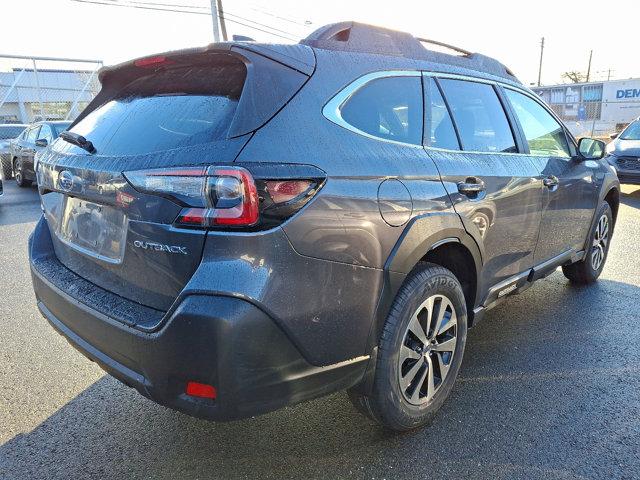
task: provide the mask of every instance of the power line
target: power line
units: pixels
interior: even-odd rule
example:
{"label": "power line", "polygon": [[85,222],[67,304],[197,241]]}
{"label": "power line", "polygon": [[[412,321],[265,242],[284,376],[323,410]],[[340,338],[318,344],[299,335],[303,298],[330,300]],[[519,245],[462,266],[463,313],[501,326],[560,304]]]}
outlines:
{"label": "power line", "polygon": [[[101,0],[102,2],[107,1],[114,4],[116,6],[130,6],[126,4],[134,4],[142,6],[159,6],[166,7],[189,8],[206,10],[207,14],[210,10],[209,8],[202,6],[165,3],[151,2],[147,1],[127,0],[123,2],[120,0]],[[223,20],[230,16],[270,29],[287,35],[295,35],[292,33],[252,20],[246,18],[226,10],[222,10],[220,3],[218,3],[218,17]],[[198,12],[185,12],[182,13],[192,13],[205,14],[205,12],[202,13]],[[165,7],[158,10],[167,10]],[[213,0],[218,2],[221,0]],[[283,17],[275,17],[279,19]]]}
{"label": "power line", "polygon": [[[207,14],[211,11],[209,8],[199,5],[187,5],[171,3],[164,3],[144,1],[130,0],[123,1],[119,0],[99,0],[102,2],[108,2],[115,6],[122,7],[127,6],[132,7],[134,6],[129,4],[135,4],[137,8],[142,8],[142,6],[148,6],[151,11],[152,6],[166,7],[187,8],[206,10],[206,12],[191,12],[185,11],[180,13],[196,13],[200,15]],[[241,20],[252,23],[289,36],[293,36],[294,34],[287,31],[246,18],[226,10],[223,12],[218,4],[218,18],[223,20],[230,15]],[[157,10],[176,11],[166,8],[158,8]]]}
{"label": "power line", "polygon": [[[126,0],[124,3],[120,0],[100,0],[103,2],[107,1],[114,4],[116,6],[132,6],[130,4],[134,4],[138,6],[156,6],[167,7],[188,8],[206,10],[206,12],[190,12],[186,11],[181,13],[192,13],[205,14],[211,11],[210,9],[204,6],[163,3],[146,1]],[[288,36],[296,36],[293,33],[252,20],[230,12],[226,10],[223,11],[220,4],[218,4],[218,17],[223,21],[229,16],[235,17],[242,20],[282,33]],[[268,14],[268,15],[285,20],[285,18],[274,15]],[[160,8],[157,10],[169,10],[166,8]],[[252,10],[258,11],[257,9],[253,8]]]}
{"label": "power line", "polygon": [[[100,1],[96,0],[69,0],[78,3],[93,4],[107,6],[113,6],[158,11],[174,13],[180,13],[211,16],[209,12],[200,12],[196,11],[180,10],[169,8],[163,8],[148,6],[121,3],[117,2],[111,2],[104,0]],[[248,28],[292,41],[296,41],[297,39],[293,37],[294,34],[282,31],[285,35],[280,34],[251,25],[242,22],[237,20],[230,19],[225,17],[226,20],[232,23],[244,26]],[[235,16],[245,21],[253,23],[269,29],[273,29],[273,27],[238,16]],[[140,4],[144,2],[136,2]]]}
{"label": "power line", "polygon": [[[193,9],[209,10],[208,7],[200,5],[191,5],[179,4],[165,3],[144,1],[128,0],[127,3],[134,4],[155,6],[166,7],[188,8]],[[120,3],[119,0],[102,0],[107,1],[111,3]]]}
{"label": "power line", "polygon": [[252,10],[284,21],[299,25],[306,27],[309,27],[314,22],[307,21],[301,22],[297,20],[294,20],[290,17],[286,17],[274,14],[270,12],[260,8],[256,6],[252,6],[251,9]]}

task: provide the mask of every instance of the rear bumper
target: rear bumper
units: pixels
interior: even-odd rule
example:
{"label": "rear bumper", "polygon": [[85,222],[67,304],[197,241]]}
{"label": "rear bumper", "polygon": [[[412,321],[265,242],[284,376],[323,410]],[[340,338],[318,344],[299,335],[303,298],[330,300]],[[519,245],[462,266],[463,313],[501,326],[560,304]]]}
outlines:
{"label": "rear bumper", "polygon": [[[145,332],[116,320],[73,297],[53,282],[41,265],[41,252],[37,251],[38,238],[30,240],[30,257],[32,278],[39,309],[52,326],[78,350],[113,376],[158,403],[195,416],[220,421],[238,419],[274,410],[283,406],[314,398],[354,385],[361,380],[367,366],[367,356],[322,367],[314,366],[307,362],[280,327],[265,313],[251,302],[235,297],[199,294],[188,295],[170,312],[158,331]],[[188,380],[213,385],[217,391],[217,398],[213,400],[190,397],[184,393]]]}

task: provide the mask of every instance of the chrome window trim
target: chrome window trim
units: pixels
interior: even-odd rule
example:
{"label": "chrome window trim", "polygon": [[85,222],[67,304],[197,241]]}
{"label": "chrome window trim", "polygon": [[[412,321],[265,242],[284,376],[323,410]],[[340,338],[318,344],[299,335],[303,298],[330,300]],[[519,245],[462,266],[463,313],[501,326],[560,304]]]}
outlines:
{"label": "chrome window trim", "polygon": [[[426,71],[422,71],[423,78],[424,77],[439,79],[445,79],[460,80],[486,84],[494,86],[513,87],[510,84],[496,80],[487,79],[481,78],[458,74],[445,73]],[[519,157],[526,157],[531,156],[530,154],[518,152],[502,152],[480,151],[468,150],[460,149],[456,150],[424,145],[425,150],[430,151],[438,151],[446,153],[463,154],[488,155],[501,155]],[[511,129],[512,126],[509,117],[505,111],[505,115],[510,126]],[[516,87],[512,89],[519,91]]]}
{"label": "chrome window trim", "polygon": [[323,116],[333,123],[350,131],[368,138],[384,142],[416,148],[423,148],[428,151],[438,151],[447,153],[462,154],[500,155],[519,157],[531,157],[531,153],[497,152],[462,150],[457,150],[406,143],[375,136],[354,127],[342,118],[340,110],[344,103],[357,91],[372,80],[391,77],[426,77],[440,79],[447,79],[462,80],[498,86],[498,85],[526,95],[538,103],[556,119],[566,132],[564,124],[557,115],[533,94],[525,89],[503,81],[460,74],[432,71],[411,70],[385,70],[368,73],[356,79],[333,96],[324,106],[322,110]]}
{"label": "chrome window trim", "polygon": [[349,84],[332,97],[325,105],[322,110],[322,113],[325,118],[339,126],[362,136],[384,142],[416,148],[423,148],[422,144],[414,144],[378,137],[363,131],[355,127],[343,119],[341,112],[342,106],[360,89],[368,83],[376,79],[394,77],[421,77],[421,71],[401,70],[377,71],[366,74],[358,78]]}

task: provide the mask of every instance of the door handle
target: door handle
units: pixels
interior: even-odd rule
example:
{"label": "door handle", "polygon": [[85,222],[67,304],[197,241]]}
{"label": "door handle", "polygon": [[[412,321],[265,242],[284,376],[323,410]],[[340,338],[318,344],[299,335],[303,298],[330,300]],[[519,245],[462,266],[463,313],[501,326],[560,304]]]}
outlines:
{"label": "door handle", "polygon": [[555,187],[559,185],[559,179],[555,176],[551,175],[543,179],[543,185],[549,188],[551,188]]}
{"label": "door handle", "polygon": [[459,182],[457,185],[458,191],[464,195],[475,198],[482,192],[484,192],[486,189],[484,182],[480,179],[473,177],[469,177],[463,182]]}

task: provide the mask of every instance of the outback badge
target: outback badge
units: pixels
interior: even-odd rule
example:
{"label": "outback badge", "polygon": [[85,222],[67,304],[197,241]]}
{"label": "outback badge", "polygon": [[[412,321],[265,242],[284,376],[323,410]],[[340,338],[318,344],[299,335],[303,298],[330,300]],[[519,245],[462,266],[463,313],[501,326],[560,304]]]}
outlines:
{"label": "outback badge", "polygon": [[182,246],[169,245],[146,241],[139,240],[135,240],[133,243],[134,246],[142,249],[175,254],[179,254],[188,255],[186,247]]}

